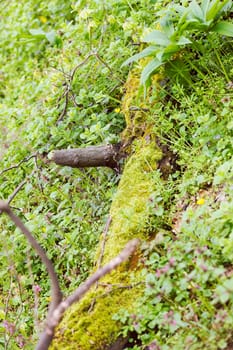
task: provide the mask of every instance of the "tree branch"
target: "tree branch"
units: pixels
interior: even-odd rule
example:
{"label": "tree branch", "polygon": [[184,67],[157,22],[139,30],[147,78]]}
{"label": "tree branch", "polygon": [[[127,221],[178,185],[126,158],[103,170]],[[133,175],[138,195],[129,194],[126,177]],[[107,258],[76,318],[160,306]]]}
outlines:
{"label": "tree branch", "polygon": [[28,161],[32,158],[34,158],[38,155],[37,154],[33,154],[29,156],[20,161],[18,164],[10,166],[10,167],[5,169],[0,172],[0,176],[4,173],[10,170],[18,168],[21,164]]}
{"label": "tree branch", "polygon": [[65,312],[70,306],[76,302],[78,302],[99,279],[109,273],[123,262],[127,260],[130,255],[135,251],[139,243],[139,239],[134,239],[130,241],[120,253],[107,264],[101,268],[100,268],[75,290],[74,293],[69,296],[62,302],[62,294],[57,276],[52,263],[48,258],[46,254],[37,241],[19,218],[12,211],[8,203],[4,201],[0,201],[0,212],[5,212],[23,233],[37,253],[46,267],[51,281],[51,292],[52,302],[50,303],[49,310],[46,322],[46,327],[39,340],[35,350],[48,350],[49,347],[54,337],[55,329],[60,322]]}
{"label": "tree branch", "polygon": [[102,242],[100,255],[98,260],[97,263],[97,268],[100,268],[101,266],[104,254],[105,247],[107,235],[109,228],[112,222],[112,218],[113,217],[109,216],[106,222],[103,232]]}
{"label": "tree branch", "polygon": [[46,328],[39,341],[37,345],[36,350],[47,350],[52,341],[56,327],[60,322],[66,310],[74,303],[79,301],[98,280],[104,276],[109,273],[128,258],[136,249],[139,243],[139,239],[134,239],[129,242],[121,252],[107,264],[103,267],[98,270],[76,289],[74,293],[72,294],[59,304],[48,319]]}
{"label": "tree branch", "polygon": [[37,241],[32,235],[31,233],[19,218],[19,217],[14,214],[11,209],[8,203],[4,201],[0,201],[0,210],[1,212],[5,212],[11,219],[15,224],[23,233],[28,240],[31,245],[35,250],[39,256],[46,267],[50,278],[51,286],[51,294],[52,300],[50,304],[49,309],[48,318],[53,311],[54,311],[61,301],[62,299],[62,295],[58,280],[58,278],[53,266],[52,262],[51,262],[42,248]]}
{"label": "tree branch", "polygon": [[64,98],[65,98],[64,107],[57,120],[56,123],[57,124],[62,121],[67,112],[68,108],[69,100],[69,96],[70,96],[76,106],[76,102],[72,91],[72,83],[74,79],[76,73],[80,67],[86,64],[91,57],[95,57],[99,62],[106,66],[109,71],[114,79],[116,79],[122,84],[124,84],[124,82],[112,69],[107,62],[106,63],[100,55],[99,55],[98,51],[93,51],[88,54],[78,65],[74,67],[70,74],[66,74],[66,73],[62,71],[65,77],[65,80],[64,85],[65,89],[62,95],[59,99],[59,101]]}
{"label": "tree branch", "polygon": [[16,187],[16,188],[12,194],[8,197],[7,202],[9,205],[10,203],[14,198],[17,194],[23,187],[26,183],[28,181],[24,180]]}
{"label": "tree branch", "polygon": [[74,167],[78,168],[89,167],[93,167],[104,166],[109,167],[113,169],[118,169],[118,161],[121,156],[119,150],[120,148],[118,143],[113,145],[97,146],[92,146],[84,148],[68,149],[56,150],[50,153],[50,159],[59,165]]}

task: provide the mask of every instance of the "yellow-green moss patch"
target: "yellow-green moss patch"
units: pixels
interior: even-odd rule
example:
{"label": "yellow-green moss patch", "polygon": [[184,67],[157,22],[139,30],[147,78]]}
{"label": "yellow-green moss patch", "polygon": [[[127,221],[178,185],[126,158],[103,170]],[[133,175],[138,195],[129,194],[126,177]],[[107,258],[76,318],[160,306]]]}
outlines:
{"label": "yellow-green moss patch", "polygon": [[112,224],[109,231],[105,252],[104,260],[105,264],[110,258],[117,254],[128,241],[134,237],[145,238],[145,234],[144,230],[149,214],[148,201],[154,185],[152,180],[151,173],[157,168],[157,162],[160,158],[161,154],[154,142],[152,142],[147,146],[146,141],[140,140],[135,147],[139,148],[129,160],[125,167],[123,175],[119,185],[118,190],[113,201],[110,213],[112,220]]}
{"label": "yellow-green moss patch", "polygon": [[[127,308],[133,312],[133,306],[128,304],[128,300],[132,298],[132,289],[117,289],[113,291],[108,290],[104,291],[101,287],[102,292],[95,293],[91,293],[81,301],[79,305],[75,305],[67,315],[60,327],[56,335],[56,338],[51,348],[55,350],[69,350],[73,349],[92,350],[90,349],[100,350],[105,349],[116,340],[119,329],[117,323],[112,319],[112,315],[116,314],[120,308]],[[134,296],[138,294],[139,290],[135,287],[133,294]],[[93,311],[90,310],[93,304],[94,301]]]}
{"label": "yellow-green moss patch", "polygon": [[[101,264],[106,264],[121,251],[127,242],[133,238],[147,239],[146,227],[149,217],[149,199],[154,190],[154,183],[152,176],[162,155],[151,132],[151,128],[147,120],[143,102],[138,101],[139,76],[136,71],[130,73],[125,86],[126,91],[122,105],[122,110],[125,116],[127,127],[122,136],[123,143],[129,142],[130,146],[128,150],[132,154],[125,165],[123,174],[111,207],[110,214],[112,221],[105,242],[104,254]],[[73,306],[66,314],[56,333],[56,337],[50,350],[70,349],[83,350],[100,350],[105,349],[117,339],[119,330],[117,322],[112,317],[122,308],[128,309],[129,312],[133,312],[137,301],[143,289],[139,286],[128,289],[121,287],[132,285],[132,271],[133,273],[133,282],[140,280],[140,269],[137,269],[137,254],[127,262],[123,264],[102,279],[100,284],[85,296],[81,302]],[[140,107],[138,111],[134,110],[135,105]],[[100,260],[97,253],[97,261]]]}
{"label": "yellow-green moss patch", "polygon": [[[141,292],[139,287],[134,287],[130,289],[119,288],[111,291],[112,285],[129,285],[132,283],[129,263],[128,262],[104,278],[105,288],[100,284],[98,288],[87,294],[81,302],[73,306],[66,314],[56,333],[56,337],[50,349],[68,349],[87,350],[91,349],[100,350],[105,348],[116,340],[118,335],[118,327],[117,322],[112,319],[114,314],[118,312],[121,307],[133,311],[135,303]],[[150,195],[153,191],[153,184],[151,173],[156,167],[157,161],[160,157],[160,152],[157,148],[154,142],[148,143],[142,139],[135,144],[135,152],[126,164],[118,190],[113,201],[111,210],[112,222],[106,241],[103,262],[106,263],[119,253],[119,252],[129,240],[135,237],[146,239],[146,233],[144,229],[149,215],[148,205]],[[134,276],[134,281],[139,278],[140,272],[135,271]]]}

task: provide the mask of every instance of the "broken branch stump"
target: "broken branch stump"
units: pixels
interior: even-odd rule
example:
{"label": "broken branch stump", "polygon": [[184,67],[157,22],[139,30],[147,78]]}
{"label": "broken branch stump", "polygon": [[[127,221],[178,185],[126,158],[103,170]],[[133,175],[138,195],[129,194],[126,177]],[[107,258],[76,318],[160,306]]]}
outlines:
{"label": "broken branch stump", "polygon": [[121,157],[120,154],[120,144],[110,144],[112,145],[98,146],[92,146],[84,148],[68,149],[56,150],[51,153],[50,158],[52,161],[59,165],[68,166],[77,168],[92,167],[98,167],[102,166],[109,167],[113,169],[118,168],[118,162]]}

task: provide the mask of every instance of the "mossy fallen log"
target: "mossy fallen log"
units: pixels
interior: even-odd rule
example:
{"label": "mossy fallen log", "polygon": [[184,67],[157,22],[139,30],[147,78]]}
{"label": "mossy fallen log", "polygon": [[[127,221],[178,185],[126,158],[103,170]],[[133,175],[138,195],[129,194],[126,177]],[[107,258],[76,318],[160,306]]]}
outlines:
{"label": "mossy fallen log", "polygon": [[[162,157],[162,153],[157,144],[155,135],[153,135],[151,123],[147,121],[147,116],[144,111],[145,101],[140,105],[142,109],[132,110],[131,107],[138,103],[139,75],[135,71],[129,75],[126,85],[126,92],[122,104],[122,111],[125,116],[127,126],[122,135],[122,148],[131,155],[126,162],[117,192],[114,196],[110,212],[111,222],[108,232],[100,241],[99,250],[95,261],[99,261],[99,256],[103,265],[120,252],[122,248],[131,238],[138,238],[143,241],[148,239],[148,223],[150,219],[150,198],[154,190],[154,180],[152,175],[157,168],[159,161]],[[119,324],[114,317],[122,308],[133,314],[136,306],[137,301],[143,292],[141,270],[138,264],[140,251],[138,255],[134,255],[129,261],[107,276],[83,298],[81,302],[74,305],[65,315],[57,330],[50,350],[117,350],[122,350],[127,339],[119,339]],[[102,240],[104,240],[104,255],[101,248],[103,247]]]}
{"label": "mossy fallen log", "polygon": [[[107,276],[91,292],[86,295],[80,303],[74,305],[65,315],[56,332],[55,338],[50,350],[70,350],[74,349],[79,350],[105,350],[113,348],[113,350],[118,338],[119,327],[118,322],[112,318],[122,307],[133,313],[137,300],[142,292],[142,286],[138,284],[141,280],[141,273],[138,267],[138,257],[134,256],[127,262]],[[117,192],[113,201],[110,213],[112,220],[106,239],[103,259],[101,264],[105,264],[112,257],[118,254],[127,241],[134,237],[144,240],[148,239],[148,235],[146,229],[150,213],[149,209],[150,197],[153,191],[153,180],[151,174],[157,167],[157,163],[161,156],[161,153],[154,141],[149,144],[143,139],[135,143],[135,153],[128,161],[125,167]]]}

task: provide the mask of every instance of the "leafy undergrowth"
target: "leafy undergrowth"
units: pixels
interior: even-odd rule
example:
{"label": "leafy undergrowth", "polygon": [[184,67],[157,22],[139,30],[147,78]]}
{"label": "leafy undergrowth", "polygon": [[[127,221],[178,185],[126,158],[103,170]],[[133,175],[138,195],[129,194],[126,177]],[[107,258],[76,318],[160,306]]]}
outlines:
{"label": "leafy undergrowth", "polygon": [[169,349],[228,349],[232,337],[233,309],[233,257],[232,252],[233,224],[232,211],[233,175],[232,113],[233,79],[232,62],[232,39],[221,38],[212,32],[204,40],[202,36],[196,38],[196,45],[202,44],[201,52],[194,47],[184,50],[163,68],[163,73],[165,78],[158,92],[149,94],[152,105],[148,112],[150,122],[154,124],[153,130],[160,140],[161,144],[168,145],[176,160],[177,166],[165,181],[159,180],[155,171],[154,192],[150,199],[151,203],[151,219],[148,223],[148,232],[151,232],[153,239],[143,244],[141,260],[142,279],[145,283],[144,296],[139,300],[137,309],[132,313],[124,308],[114,317],[123,324],[122,336],[131,335],[131,345],[126,349],[146,349],[150,350]]}
{"label": "leafy undergrowth", "polygon": [[[46,161],[46,154],[55,148],[65,148],[120,141],[119,135],[125,126],[121,103],[128,67],[121,68],[122,63],[137,50],[143,36],[155,29],[155,15],[162,19],[166,11],[166,1],[114,1],[102,2],[94,1],[62,2],[55,0],[48,3],[43,1],[9,2],[5,0],[1,2],[0,58],[2,63],[0,75],[0,187],[1,199],[8,199],[20,184],[23,185],[10,204],[36,236],[54,263],[65,294],[74,289],[92,270],[98,241],[119,179],[111,170],[102,169],[82,170],[56,167]],[[233,313],[233,229],[232,175],[233,171],[232,116],[233,100],[232,39],[212,31],[203,33],[196,30],[187,34],[191,43],[179,46],[160,67],[160,86],[147,88],[147,101],[144,106],[142,93],[128,105],[123,105],[127,128],[122,141],[138,138],[137,124],[127,120],[140,110],[143,131],[148,130],[144,143],[151,143],[150,135],[156,135],[158,145],[168,147],[172,159],[166,163],[168,176],[161,176],[165,168],[150,167],[151,159],[146,159],[150,172],[150,189],[144,217],[143,230],[149,239],[143,242],[140,263],[143,296],[135,304],[133,313],[126,307],[113,316],[121,329],[119,334],[130,337],[128,348],[153,350],[178,349],[226,349],[232,335]],[[1,276],[0,316],[2,321],[0,345],[5,349],[33,349],[50,297],[49,285],[45,270],[20,233],[5,216],[1,216]],[[128,221],[131,215],[129,198],[126,205],[128,212],[123,213]],[[135,71],[140,72],[146,64],[140,60]],[[224,20],[231,21],[231,13],[223,14]],[[129,148],[137,153],[137,140]],[[116,197],[121,202],[120,189]]]}
{"label": "leafy undergrowth", "polygon": [[[98,169],[82,170],[57,167],[47,162],[46,154],[55,149],[119,142],[119,132],[124,128],[125,122],[120,110],[122,87],[128,68],[120,69],[121,64],[134,50],[133,42],[138,42],[145,22],[151,23],[152,19],[145,6],[138,6],[137,2],[130,4],[126,1],[110,1],[100,4],[95,1],[62,2],[57,0],[39,2],[34,0],[18,2],[3,0],[0,5],[1,18],[0,29],[0,58],[1,62],[0,83],[0,197],[5,200],[12,195],[19,185],[23,185],[11,202],[12,207],[38,239],[54,263],[63,289],[66,295],[84,280],[93,266],[96,246],[108,215],[112,196],[120,177],[109,169]],[[2,319],[0,346],[6,349],[21,348],[32,349],[40,330],[50,297],[50,290],[46,271],[19,231],[15,229],[5,216],[1,216],[0,222],[1,230],[1,321]]]}

